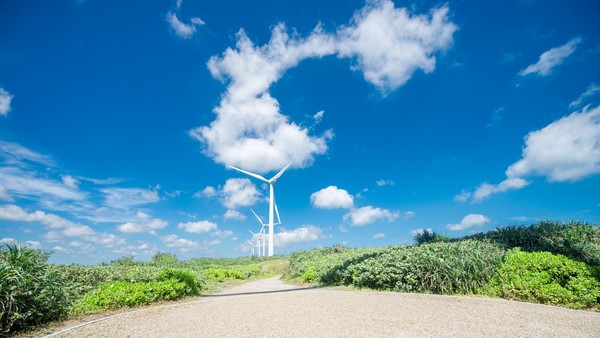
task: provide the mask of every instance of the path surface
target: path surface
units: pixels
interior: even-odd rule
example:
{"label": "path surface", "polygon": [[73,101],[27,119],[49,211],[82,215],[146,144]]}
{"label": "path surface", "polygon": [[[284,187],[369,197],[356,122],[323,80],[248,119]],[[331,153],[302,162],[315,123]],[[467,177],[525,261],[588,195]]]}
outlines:
{"label": "path surface", "polygon": [[55,335],[55,337],[303,337],[482,337],[600,337],[600,313],[571,310],[556,307],[484,298],[374,292],[346,291],[333,288],[305,288],[283,283],[277,277],[247,283],[215,295],[203,297],[197,301],[133,311]]}

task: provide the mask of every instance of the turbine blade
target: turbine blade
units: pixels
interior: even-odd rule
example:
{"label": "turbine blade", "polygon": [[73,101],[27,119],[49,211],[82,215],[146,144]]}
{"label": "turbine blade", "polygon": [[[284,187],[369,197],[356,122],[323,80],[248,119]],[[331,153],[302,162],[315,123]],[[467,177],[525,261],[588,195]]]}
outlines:
{"label": "turbine blade", "polygon": [[278,204],[274,203],[274,206],[278,222],[277,224],[281,224],[281,221],[277,205]]}
{"label": "turbine blade", "polygon": [[264,226],[264,224],[261,218],[251,209],[252,212],[259,221],[260,224]]}
{"label": "turbine blade", "polygon": [[292,160],[272,178],[267,182],[272,183],[274,183],[277,179],[283,175],[283,174],[293,162],[293,160]]}
{"label": "turbine blade", "polygon": [[265,179],[263,176],[253,173],[237,168],[233,166],[228,166],[231,168],[237,171],[241,172],[245,174],[263,181],[267,183],[270,183],[269,180]]}

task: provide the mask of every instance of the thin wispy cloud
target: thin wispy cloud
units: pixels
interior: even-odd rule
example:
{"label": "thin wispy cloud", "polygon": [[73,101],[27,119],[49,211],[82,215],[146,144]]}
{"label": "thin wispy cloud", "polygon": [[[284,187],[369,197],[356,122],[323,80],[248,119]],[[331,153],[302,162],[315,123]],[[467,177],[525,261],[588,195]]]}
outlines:
{"label": "thin wispy cloud", "polygon": [[560,47],[553,48],[541,54],[538,61],[534,64],[530,65],[519,73],[519,75],[524,76],[531,74],[535,74],[541,76],[547,76],[551,74],[554,68],[563,63],[570,55],[574,53],[581,40],[580,38],[575,38]]}
{"label": "thin wispy cloud", "polygon": [[357,60],[352,69],[363,73],[365,79],[377,87],[384,95],[404,84],[419,69],[427,73],[435,69],[435,53],[449,47],[457,27],[448,20],[448,7],[435,8],[427,15],[410,15],[406,9],[397,9],[391,1],[385,0],[370,3],[356,13],[348,25],[340,27],[333,33],[326,33],[320,24],[306,37],[290,36],[284,23],[273,27],[270,42],[262,46],[256,46],[242,28],[237,34],[236,48],[228,48],[221,56],[212,56],[207,65],[214,78],[229,83],[220,103],[214,110],[218,117],[209,125],[190,130],[190,135],[204,145],[204,153],[218,163],[235,166],[261,173],[277,170],[293,159],[296,167],[312,166],[315,156],[327,153],[329,140],[334,136],[330,130],[316,136],[309,135],[309,130],[291,121],[281,111],[279,103],[269,92],[271,85],[279,80],[287,70],[298,65],[303,60],[333,55]]}
{"label": "thin wispy cloud", "polygon": [[10,111],[11,111],[11,106],[12,100],[14,96],[12,95],[7,91],[3,88],[0,88],[0,115],[3,116],[7,116]]}
{"label": "thin wispy cloud", "polygon": [[586,100],[594,96],[598,93],[600,92],[600,86],[597,85],[593,83],[588,86],[588,87],[585,92],[580,95],[577,99],[573,101],[569,104],[569,108],[573,109],[576,108],[580,107]]}
{"label": "thin wispy cloud", "polygon": [[204,21],[198,17],[193,17],[190,19],[190,23],[184,23],[178,18],[177,14],[180,10],[182,3],[181,1],[178,1],[176,5],[176,11],[172,11],[166,14],[166,19],[172,31],[179,37],[184,39],[188,39],[192,37],[196,32],[198,27],[205,25]]}

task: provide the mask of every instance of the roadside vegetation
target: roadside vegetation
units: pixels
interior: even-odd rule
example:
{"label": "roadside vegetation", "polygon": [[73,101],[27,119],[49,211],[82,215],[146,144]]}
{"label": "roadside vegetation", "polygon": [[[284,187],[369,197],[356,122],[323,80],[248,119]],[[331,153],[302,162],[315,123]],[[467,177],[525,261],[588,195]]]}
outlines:
{"label": "roadside vegetation", "polygon": [[148,262],[137,262],[131,257],[125,257],[109,263],[92,266],[74,265],[58,265],[47,263],[49,253],[15,244],[0,247],[0,336],[29,330],[53,321],[110,310],[147,305],[159,302],[178,300],[216,291],[248,280],[269,277],[284,273],[286,278],[296,282],[346,286],[364,289],[456,295],[481,295],[581,309],[600,309],[600,227],[578,222],[542,222],[526,227],[507,227],[461,238],[452,238],[431,232],[424,232],[415,236],[415,245],[380,248],[351,248],[339,246],[294,252],[288,257],[243,257],[231,259],[216,259],[202,258],[180,261],[174,254],[158,253]]}
{"label": "roadside vegetation", "polygon": [[22,246],[17,244],[0,247],[0,336],[12,333],[29,330],[53,321],[110,310],[140,306],[160,302],[177,300],[211,292],[252,279],[269,277],[283,273],[287,266],[287,259],[279,257],[270,258],[248,257],[229,259],[215,259],[203,258],[184,261],[179,261],[176,256],[168,253],[158,253],[148,262],[135,262],[132,257],[124,257],[111,263],[92,266],[76,265],[55,265],[47,262],[49,253]]}
{"label": "roadside vegetation", "polygon": [[578,222],[561,223],[544,221],[527,227],[505,227],[488,232],[456,239],[431,232],[424,232],[415,236],[416,245],[381,248],[350,248],[339,246],[295,252],[290,255],[290,269],[286,277],[294,281],[327,285],[340,285],[366,289],[456,295],[481,295],[581,309],[600,309],[600,227]]}

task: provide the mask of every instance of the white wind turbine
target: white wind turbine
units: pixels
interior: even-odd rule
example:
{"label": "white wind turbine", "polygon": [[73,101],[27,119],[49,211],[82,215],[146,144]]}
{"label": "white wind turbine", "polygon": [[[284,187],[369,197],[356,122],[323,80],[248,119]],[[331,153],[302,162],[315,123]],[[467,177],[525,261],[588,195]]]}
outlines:
{"label": "white wind turbine", "polygon": [[262,176],[257,174],[253,173],[231,166],[228,167],[258,179],[264,182],[269,184],[269,189],[270,193],[269,198],[269,220],[268,227],[269,225],[268,244],[268,256],[273,256],[274,254],[274,211],[279,214],[275,204],[274,187],[273,187],[278,178],[286,171],[293,161],[291,161],[282,169],[274,176],[268,180]]}
{"label": "white wind turbine", "polygon": [[258,234],[257,234],[249,230],[248,231],[253,235],[253,239],[257,240],[256,241],[256,247],[258,248],[258,252],[257,256],[264,256],[265,254],[264,248],[265,236],[263,229],[262,228]]}
{"label": "white wind turbine", "polygon": [[[264,256],[266,255],[266,251],[265,244],[266,246],[265,235],[265,228],[268,227],[268,224],[263,223],[262,219],[251,209],[252,212],[257,219],[261,225],[261,228],[258,235],[261,241],[262,245],[262,255]],[[281,224],[281,222],[276,202],[274,206],[275,207],[275,211],[277,218],[278,222],[273,225],[277,225]],[[251,232],[252,234],[256,236],[255,234]]]}
{"label": "white wind turbine", "polygon": [[252,242],[249,240],[246,241],[251,245],[251,256],[255,256],[255,250],[256,244]]}

